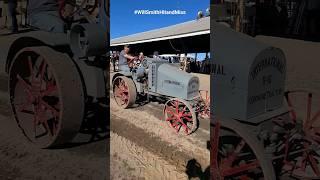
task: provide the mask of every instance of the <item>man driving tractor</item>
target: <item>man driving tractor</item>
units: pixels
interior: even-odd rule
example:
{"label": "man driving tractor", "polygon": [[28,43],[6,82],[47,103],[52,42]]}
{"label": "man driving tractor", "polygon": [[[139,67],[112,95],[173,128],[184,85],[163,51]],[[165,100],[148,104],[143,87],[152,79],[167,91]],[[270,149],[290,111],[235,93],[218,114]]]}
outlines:
{"label": "man driving tractor", "polygon": [[119,59],[119,70],[123,71],[127,71],[128,72],[132,70],[130,66],[131,63],[136,59],[135,57],[128,54],[130,50],[130,49],[129,45],[125,45],[123,50],[120,52]]}
{"label": "man driving tractor", "polygon": [[61,33],[65,31],[65,23],[62,18],[62,17],[66,17],[70,15],[73,10],[73,6],[71,6],[73,0],[29,0],[27,9],[29,20],[29,25],[38,28],[42,30],[59,33]]}

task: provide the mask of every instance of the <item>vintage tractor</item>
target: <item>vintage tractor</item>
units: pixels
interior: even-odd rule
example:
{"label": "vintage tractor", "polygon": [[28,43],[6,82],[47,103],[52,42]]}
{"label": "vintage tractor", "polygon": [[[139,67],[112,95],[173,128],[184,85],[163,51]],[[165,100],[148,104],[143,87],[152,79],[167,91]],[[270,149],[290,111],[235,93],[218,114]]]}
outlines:
{"label": "vintage tractor", "polygon": [[208,117],[210,113],[209,106],[209,97],[208,92],[203,91],[199,91],[199,78],[188,73],[182,71],[176,66],[167,61],[149,58],[145,58],[141,64],[130,72],[120,71],[113,75],[112,79],[113,89],[113,93],[116,103],[123,108],[128,108],[133,106],[137,101],[145,99],[146,101],[150,101],[154,100],[165,104],[163,112],[164,114],[164,119],[177,133],[186,134],[188,135],[194,132],[198,126],[198,116]]}
{"label": "vintage tractor", "polygon": [[213,180],[230,179],[263,179],[267,180],[284,179],[320,179],[319,155],[320,151],[320,133],[319,128],[320,110],[312,108],[313,93],[301,90],[295,91],[285,91],[286,67],[286,61],[284,53],[279,49],[263,44],[248,36],[236,32],[218,23],[213,22],[213,34],[211,41],[213,42],[212,51],[214,53],[212,83],[212,110],[211,133],[211,172]]}
{"label": "vintage tractor", "polygon": [[[11,107],[16,121],[19,127],[28,140],[40,148],[48,148],[64,144],[71,141],[79,131],[84,119],[93,112],[92,107],[98,104],[106,103],[106,87],[105,74],[108,48],[108,29],[106,29],[108,21],[108,1],[97,1],[90,5],[86,5],[85,3],[75,4],[75,12],[65,20],[69,27],[66,33],[54,33],[40,30],[32,27],[17,34],[9,35],[0,41],[5,43],[2,53],[5,56],[0,58],[5,64],[5,70],[9,75],[9,90]],[[90,15],[92,8],[99,11],[99,16],[94,16]]]}

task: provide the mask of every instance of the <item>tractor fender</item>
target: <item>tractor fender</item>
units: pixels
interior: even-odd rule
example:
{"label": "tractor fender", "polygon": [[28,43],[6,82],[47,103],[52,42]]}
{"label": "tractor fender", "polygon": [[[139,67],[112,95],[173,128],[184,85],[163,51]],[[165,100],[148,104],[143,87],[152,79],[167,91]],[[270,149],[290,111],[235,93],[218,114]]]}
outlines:
{"label": "tractor fender", "polygon": [[5,68],[3,69],[7,74],[12,62],[12,61],[18,51],[19,52],[22,48],[26,47],[39,46],[47,46],[51,47],[55,49],[55,47],[68,46],[68,39],[66,34],[62,33],[56,33],[41,31],[31,31],[29,32],[16,34],[4,36],[0,37],[0,47],[1,51],[0,56],[0,61],[1,65]]}
{"label": "tractor fender", "polygon": [[132,75],[131,72],[118,72],[113,75],[112,76],[112,81],[110,82],[113,82],[116,77],[121,76],[125,76],[131,79],[132,79]]}

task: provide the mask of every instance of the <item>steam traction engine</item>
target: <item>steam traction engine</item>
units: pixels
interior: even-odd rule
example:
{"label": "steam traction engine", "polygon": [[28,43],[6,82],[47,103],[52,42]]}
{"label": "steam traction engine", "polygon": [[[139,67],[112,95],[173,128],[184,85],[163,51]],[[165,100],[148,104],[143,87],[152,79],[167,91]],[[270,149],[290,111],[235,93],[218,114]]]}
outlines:
{"label": "steam traction engine", "polygon": [[198,126],[198,115],[204,118],[209,116],[209,97],[207,91],[199,91],[199,78],[188,73],[182,71],[177,67],[169,63],[168,61],[146,58],[142,63],[131,72],[127,72],[121,71],[115,74],[112,79],[113,85],[113,93],[116,103],[123,108],[128,108],[134,105],[138,100],[147,99],[146,101],[156,100],[155,101],[166,103],[163,111],[164,115],[164,119],[168,124],[171,127],[178,133],[184,133],[188,135],[195,131]]}
{"label": "steam traction engine", "polygon": [[300,179],[320,179],[319,160],[319,126],[320,110],[312,108],[312,93],[300,90],[296,91],[285,91],[286,60],[283,52],[279,49],[262,44],[243,34],[237,33],[232,30],[217,23],[213,22],[214,31],[213,40],[214,64],[212,81],[213,103],[211,129],[211,173],[214,180],[225,179],[259,179],[274,180],[282,177]]}
{"label": "steam traction engine", "polygon": [[[69,27],[65,33],[55,33],[32,28],[32,26],[29,30],[8,36],[5,47],[2,51],[5,57],[0,57],[5,63],[5,70],[9,75],[9,84],[10,102],[15,119],[19,127],[28,140],[40,148],[47,148],[63,144],[70,142],[79,131],[82,124],[86,116],[93,112],[91,107],[106,102],[106,95],[105,66],[108,41],[107,29],[108,19],[108,1],[102,0],[89,4],[85,1],[77,2],[74,6],[74,12],[67,18],[61,17]],[[93,15],[98,9],[99,15]],[[61,6],[60,14],[61,16],[63,8]]]}

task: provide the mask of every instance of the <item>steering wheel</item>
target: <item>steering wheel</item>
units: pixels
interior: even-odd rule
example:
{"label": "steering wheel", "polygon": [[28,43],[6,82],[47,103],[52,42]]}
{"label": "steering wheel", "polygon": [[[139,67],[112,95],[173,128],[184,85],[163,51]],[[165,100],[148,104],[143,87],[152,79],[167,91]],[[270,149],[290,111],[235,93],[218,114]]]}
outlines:
{"label": "steering wheel", "polygon": [[[87,11],[90,15],[95,11],[98,6],[98,0],[96,0],[94,1],[94,5],[89,5],[86,0],[82,0],[81,4],[79,5],[73,1],[68,2],[65,0],[60,0],[59,3],[59,14],[62,20],[68,23],[78,22],[81,19],[75,20],[74,17],[75,15],[82,11]],[[65,9],[67,5],[69,5],[74,8],[73,9],[73,10],[69,15],[65,16],[66,11]]]}
{"label": "steering wheel", "polygon": [[143,67],[148,68],[148,61],[145,57],[141,62],[142,63],[140,63]]}

